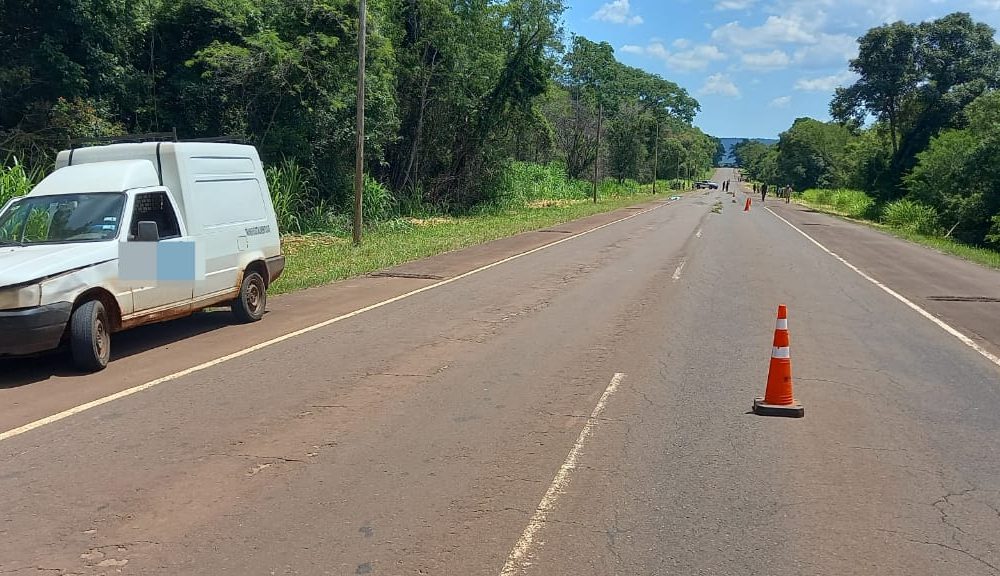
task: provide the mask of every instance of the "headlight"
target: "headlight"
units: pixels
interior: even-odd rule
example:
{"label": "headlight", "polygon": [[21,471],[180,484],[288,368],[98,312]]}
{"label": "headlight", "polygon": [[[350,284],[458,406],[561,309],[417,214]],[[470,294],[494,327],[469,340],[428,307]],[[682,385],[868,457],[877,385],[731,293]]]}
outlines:
{"label": "headlight", "polygon": [[0,309],[16,309],[36,307],[40,305],[41,301],[41,286],[37,284],[0,288]]}

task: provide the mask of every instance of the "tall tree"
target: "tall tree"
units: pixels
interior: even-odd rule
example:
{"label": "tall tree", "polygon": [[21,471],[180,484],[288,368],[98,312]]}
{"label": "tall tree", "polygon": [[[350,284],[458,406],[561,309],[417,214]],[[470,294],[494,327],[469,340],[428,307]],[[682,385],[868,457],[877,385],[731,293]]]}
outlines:
{"label": "tall tree", "polygon": [[831,105],[831,114],[840,121],[860,126],[868,115],[873,115],[887,127],[892,151],[891,177],[879,193],[886,199],[902,195],[901,181],[904,174],[914,166],[917,154],[928,146],[930,139],[940,131],[961,121],[961,110],[985,91],[1000,86],[1000,49],[994,39],[994,30],[986,24],[976,23],[967,13],[955,13],[936,20],[917,24],[895,23],[872,29],[859,40],[859,55],[850,66],[861,77],[851,87],[839,89]]}
{"label": "tall tree", "polygon": [[64,146],[67,137],[95,135],[117,130],[120,123],[134,123],[136,111],[146,95],[145,78],[133,58],[136,52],[141,53],[150,19],[150,3],[119,0],[77,0],[69,3],[56,0],[18,0],[0,2],[0,155],[6,152],[46,155],[55,147]]}
{"label": "tall tree", "polygon": [[780,135],[778,146],[777,176],[783,184],[789,184],[799,190],[821,186],[828,186],[833,182],[836,164],[840,159],[851,135],[848,129],[836,123],[825,123],[809,118],[798,118],[790,129]]}
{"label": "tall tree", "polygon": [[919,32],[916,26],[902,22],[897,22],[872,29],[859,39],[859,56],[850,62],[850,69],[861,77],[848,88],[838,88],[831,106],[831,114],[840,121],[860,125],[869,113],[888,125],[894,154],[898,150],[900,114],[907,98],[916,91],[919,78],[917,66],[917,49]]}

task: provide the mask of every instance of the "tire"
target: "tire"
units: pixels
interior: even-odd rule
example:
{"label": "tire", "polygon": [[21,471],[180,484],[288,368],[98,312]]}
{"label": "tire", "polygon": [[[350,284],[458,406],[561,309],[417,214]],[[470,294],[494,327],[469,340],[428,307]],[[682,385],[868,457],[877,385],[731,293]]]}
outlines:
{"label": "tire", "polygon": [[97,300],[87,301],[73,312],[70,322],[70,347],[74,363],[79,369],[89,372],[97,372],[103,370],[107,365],[110,359],[110,326],[107,313],[102,303]]}
{"label": "tire", "polygon": [[248,271],[245,275],[237,298],[232,302],[231,307],[233,313],[239,322],[246,323],[256,322],[262,319],[265,313],[267,296],[265,283],[262,276],[258,272]]}

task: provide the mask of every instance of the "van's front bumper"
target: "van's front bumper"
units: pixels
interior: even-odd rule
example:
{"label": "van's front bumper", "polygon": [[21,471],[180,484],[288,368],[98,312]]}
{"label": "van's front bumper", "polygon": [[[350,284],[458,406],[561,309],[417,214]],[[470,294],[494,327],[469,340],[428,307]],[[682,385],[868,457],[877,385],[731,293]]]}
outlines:
{"label": "van's front bumper", "polygon": [[18,310],[0,310],[0,356],[15,356],[28,355],[53,349],[59,345],[72,312],[72,303],[66,302]]}

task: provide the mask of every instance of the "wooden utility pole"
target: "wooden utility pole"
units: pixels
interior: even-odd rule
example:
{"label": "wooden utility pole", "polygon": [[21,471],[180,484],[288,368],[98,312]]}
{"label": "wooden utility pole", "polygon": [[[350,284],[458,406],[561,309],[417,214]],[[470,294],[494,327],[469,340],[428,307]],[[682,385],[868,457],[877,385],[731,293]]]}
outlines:
{"label": "wooden utility pole", "polygon": [[598,197],[598,188],[600,177],[601,140],[601,136],[603,113],[603,101],[599,105],[599,115],[597,131],[597,144],[595,158],[594,178],[593,189],[593,201],[596,205]]}
{"label": "wooden utility pole", "polygon": [[657,117],[656,122],[654,146],[654,166],[653,177],[652,192],[655,196],[656,192],[656,187],[658,175],[658,156],[659,134],[659,121]]}
{"label": "wooden utility pole", "polygon": [[353,239],[355,246],[360,246],[362,237],[363,215],[364,158],[365,114],[365,80],[366,58],[366,0],[359,0],[360,4],[359,9],[358,56],[359,63],[358,72],[357,97],[356,143],[355,192],[353,232]]}

